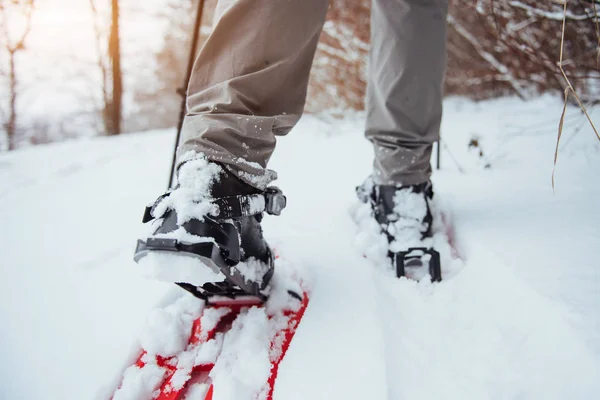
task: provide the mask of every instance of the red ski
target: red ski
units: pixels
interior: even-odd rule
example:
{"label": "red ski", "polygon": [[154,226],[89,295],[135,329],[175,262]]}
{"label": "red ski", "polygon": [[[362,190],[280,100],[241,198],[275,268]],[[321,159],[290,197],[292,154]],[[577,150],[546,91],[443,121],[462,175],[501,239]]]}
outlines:
{"label": "red ski", "polygon": [[[188,398],[212,400],[215,392],[223,390],[231,395],[231,379],[235,379],[236,367],[239,375],[244,375],[243,366],[233,364],[245,362],[244,356],[237,353],[251,347],[246,358],[252,366],[249,376],[254,380],[240,385],[242,389],[250,391],[243,393],[244,398],[272,399],[279,366],[285,355],[308,304],[307,293],[297,294],[289,291],[289,298],[282,301],[281,292],[277,301],[264,303],[252,298],[244,298],[211,300],[211,304],[201,304],[198,316],[193,321],[185,349],[167,357],[143,349],[136,362],[125,371],[118,390],[112,396],[112,400],[132,399],[183,400]],[[234,397],[241,396],[240,392],[236,390]]]}

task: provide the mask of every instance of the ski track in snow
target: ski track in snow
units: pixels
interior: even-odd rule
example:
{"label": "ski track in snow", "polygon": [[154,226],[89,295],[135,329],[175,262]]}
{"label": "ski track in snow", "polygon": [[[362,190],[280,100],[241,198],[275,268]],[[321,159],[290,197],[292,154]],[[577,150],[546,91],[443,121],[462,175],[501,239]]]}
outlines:
{"label": "ski track in snow", "polygon": [[[600,190],[595,184],[600,164],[600,148],[590,129],[584,129],[572,140],[567,126],[557,168],[556,193],[549,187],[556,125],[561,100],[544,96],[533,103],[506,98],[477,104],[457,98],[447,100],[442,131],[449,150],[444,151],[443,170],[434,174],[435,191],[454,216],[456,240],[465,259],[464,267],[454,276],[436,285],[395,279],[363,258],[353,241],[357,229],[347,211],[356,203],[353,187],[361,183],[370,168],[372,150],[362,136],[362,117],[350,116],[334,125],[315,118],[304,118],[290,137],[282,138],[270,165],[281,175],[278,183],[290,201],[281,218],[265,218],[265,234],[283,255],[311,271],[312,299],[279,371],[274,399],[561,399],[596,399],[600,389],[600,271],[597,267],[600,213],[596,205]],[[5,228],[0,247],[0,355],[0,399],[104,399],[137,354],[140,331],[152,308],[172,303],[181,294],[170,285],[139,278],[131,259],[144,205],[163,193],[173,132],[155,132],[112,138],[89,139],[32,148],[0,156],[0,218]],[[467,142],[476,135],[492,169],[481,170],[482,161],[467,149]],[[459,174],[450,155],[468,172]]]}
{"label": "ski track in snow", "polygon": [[[466,271],[450,281],[437,285],[435,289],[404,280],[395,282],[380,274],[373,273],[377,289],[378,311],[383,324],[388,380],[388,398],[429,399],[444,397],[478,399],[495,398],[510,399],[557,398],[592,398],[597,389],[598,363],[582,343],[581,335],[570,326],[561,306],[542,297],[513,275],[508,267],[492,257],[476,243],[470,250],[470,262],[481,268]],[[427,377],[429,385],[423,386],[423,376]],[[564,382],[581,382],[572,387]]]}

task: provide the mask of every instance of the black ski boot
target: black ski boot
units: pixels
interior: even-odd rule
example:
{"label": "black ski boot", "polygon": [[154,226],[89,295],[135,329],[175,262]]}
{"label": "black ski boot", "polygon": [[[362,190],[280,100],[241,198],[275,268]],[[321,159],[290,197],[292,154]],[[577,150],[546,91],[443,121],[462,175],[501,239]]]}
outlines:
{"label": "black ski boot", "polygon": [[260,223],[264,212],[278,216],[286,204],[286,199],[278,188],[271,187],[261,191],[245,183],[218,164],[200,158],[183,163],[178,170],[178,187],[158,198],[154,205],[147,207],[143,221],[152,223],[153,234],[145,240],[138,240],[134,259],[136,263],[151,252],[169,252],[199,259],[198,268],[210,267],[215,273],[221,273],[225,279],[218,282],[208,282],[198,286],[185,282],[177,282],[185,289],[202,298],[217,296],[233,297],[246,294],[266,298],[262,292],[268,284],[274,272],[274,262],[272,252],[264,239]]}
{"label": "black ski boot", "polygon": [[417,185],[401,186],[375,185],[371,177],[368,177],[366,181],[356,189],[358,198],[363,202],[371,205],[373,216],[388,239],[389,247],[388,254],[395,268],[397,277],[406,276],[407,268],[422,268],[425,263],[429,263],[429,271],[432,281],[441,281],[440,257],[438,252],[432,248],[431,243],[433,217],[431,212],[430,203],[433,197],[432,183],[428,181]]}

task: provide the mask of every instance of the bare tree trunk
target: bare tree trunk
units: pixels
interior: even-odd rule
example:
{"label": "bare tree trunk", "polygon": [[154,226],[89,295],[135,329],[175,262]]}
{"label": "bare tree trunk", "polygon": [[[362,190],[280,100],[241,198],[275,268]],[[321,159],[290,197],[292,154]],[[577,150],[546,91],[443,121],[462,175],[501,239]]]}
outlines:
{"label": "bare tree trunk", "polygon": [[8,145],[8,150],[13,150],[16,146],[16,140],[17,112],[16,108],[17,94],[17,83],[15,59],[16,51],[9,51],[9,117],[6,126],[6,130]]}
{"label": "bare tree trunk", "polygon": [[106,106],[108,107],[107,133],[109,135],[116,135],[121,133],[122,109],[123,86],[121,64],[120,42],[119,25],[119,4],[118,0],[112,0],[112,18],[111,29],[109,39],[109,56],[112,67],[112,95],[110,101]]}
{"label": "bare tree trunk", "polygon": [[[31,30],[31,17],[33,10],[33,0],[25,0],[21,2],[15,1],[6,5],[0,2],[0,42],[8,54],[9,60],[9,116],[4,126],[6,133],[9,151],[15,149],[17,145],[17,102],[19,93],[18,90],[18,77],[16,65],[16,56],[18,52],[25,50],[25,42]],[[11,38],[11,33],[8,28],[7,22],[9,13],[19,11],[22,15],[24,26],[22,31],[18,34],[16,38]]]}

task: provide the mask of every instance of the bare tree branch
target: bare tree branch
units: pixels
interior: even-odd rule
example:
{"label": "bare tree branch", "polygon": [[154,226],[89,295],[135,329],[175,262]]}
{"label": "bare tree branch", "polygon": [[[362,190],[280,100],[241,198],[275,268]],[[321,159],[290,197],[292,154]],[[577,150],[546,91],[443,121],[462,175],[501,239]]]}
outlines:
{"label": "bare tree branch", "polygon": [[553,11],[549,11],[534,7],[530,6],[519,1],[510,1],[509,5],[513,7],[522,9],[526,11],[528,15],[532,16],[536,16],[551,20],[558,21],[562,21],[563,19],[579,21],[592,19],[595,17],[592,15],[587,13],[585,14],[576,15],[569,11],[567,11],[565,15],[561,10]]}
{"label": "bare tree branch", "polygon": [[497,70],[511,86],[516,94],[522,99],[526,98],[525,89],[513,75],[508,67],[500,62],[496,57],[481,46],[480,42],[459,23],[456,20],[452,15],[448,15],[447,20],[450,26],[474,47],[481,57],[485,60]]}

